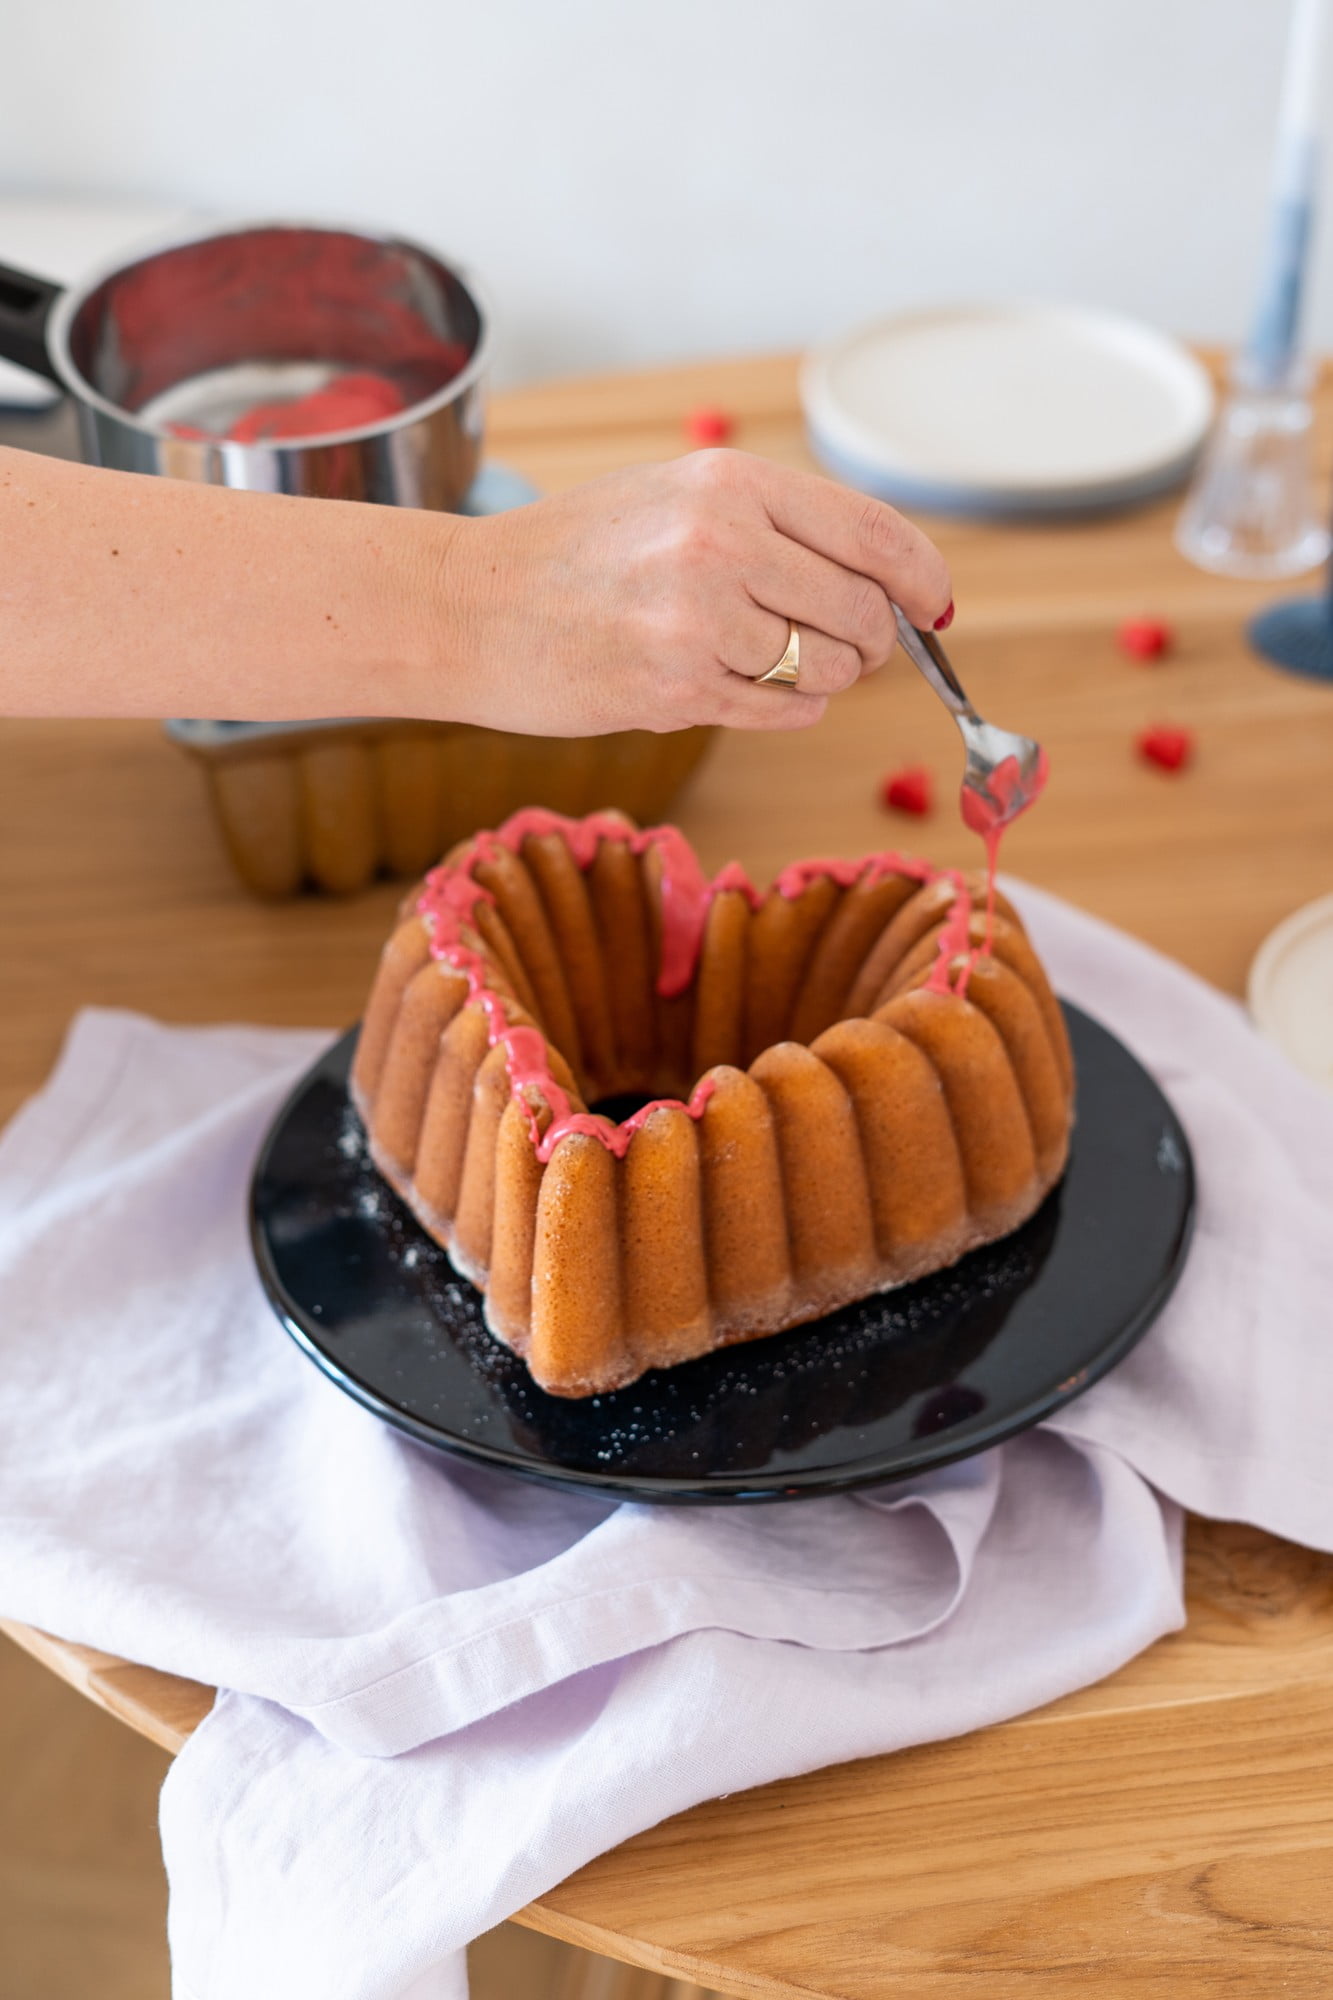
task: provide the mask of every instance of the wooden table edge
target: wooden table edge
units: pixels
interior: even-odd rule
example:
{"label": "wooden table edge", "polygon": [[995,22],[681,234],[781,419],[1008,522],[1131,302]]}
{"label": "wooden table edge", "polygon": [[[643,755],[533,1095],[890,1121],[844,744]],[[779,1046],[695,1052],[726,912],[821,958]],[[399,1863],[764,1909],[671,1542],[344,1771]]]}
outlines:
{"label": "wooden table edge", "polygon": [[[205,1684],[67,1640],[14,1620],[0,1618],[0,1632],[85,1697],[172,1754],[177,1755],[214,1706],[219,1690]],[[1131,1687],[1123,1696],[1116,1693],[1124,1669],[1037,1707],[962,1734],[993,1734],[1088,1722],[1100,1717],[1131,1712],[1142,1716],[1193,1707],[1215,1709],[1299,1684],[1308,1677],[1281,1671],[1282,1656],[1275,1656],[1272,1677],[1246,1680],[1230,1687],[1200,1686],[1177,1691],[1168,1682],[1156,1687]],[[1100,1687],[1108,1692],[1103,1701],[1095,1699]]]}
{"label": "wooden table edge", "polygon": [[[0,1632],[95,1705],[174,1756],[179,1753],[214,1705],[218,1691],[208,1686],[57,1637],[14,1620],[0,1619]],[[511,1914],[510,1921],[574,1947],[643,1971],[733,1995],[738,2000],[799,2000],[814,1989],[661,1945],[635,1934],[575,1916],[539,1897]],[[1086,1689],[1072,1712],[1066,1697],[991,1725],[979,1735],[1047,1727],[1064,1721],[1080,1723],[1131,1708],[1135,1713],[1242,1702],[1262,1691],[1253,1682],[1230,1689],[1200,1688],[1181,1694],[1165,1689],[1089,1707]],[[1285,1685],[1285,1676],[1275,1672],[1271,1687]]]}
{"label": "wooden table edge", "polygon": [[13,1620],[0,1619],[0,1629],[17,1645],[86,1698],[173,1755],[178,1753],[214,1705],[218,1691],[205,1685],[66,1640]]}

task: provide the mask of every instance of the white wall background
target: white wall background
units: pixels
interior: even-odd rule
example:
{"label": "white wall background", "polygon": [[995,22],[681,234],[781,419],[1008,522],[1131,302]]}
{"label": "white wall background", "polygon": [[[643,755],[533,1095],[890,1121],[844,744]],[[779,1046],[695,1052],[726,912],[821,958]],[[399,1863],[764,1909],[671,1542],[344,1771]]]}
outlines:
{"label": "white wall background", "polygon": [[[483,273],[500,313],[503,379],[808,342],[864,315],[919,300],[997,294],[1052,294],[1121,307],[1189,335],[1233,339],[1242,330],[1256,270],[1287,0],[459,0],[5,0],[0,85],[0,192],[108,195],[200,209],[383,221],[434,241]],[[1310,315],[1312,336],[1333,345],[1333,283],[1321,253]]]}

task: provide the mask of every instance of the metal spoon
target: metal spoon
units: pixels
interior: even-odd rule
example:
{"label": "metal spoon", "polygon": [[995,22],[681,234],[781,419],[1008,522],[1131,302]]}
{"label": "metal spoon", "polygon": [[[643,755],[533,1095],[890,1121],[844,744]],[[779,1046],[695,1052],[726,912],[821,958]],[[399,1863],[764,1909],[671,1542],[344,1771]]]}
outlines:
{"label": "metal spoon", "polygon": [[[901,643],[906,653],[954,717],[967,749],[963,791],[974,795],[979,809],[975,818],[964,812],[976,829],[1006,825],[1036,799],[1045,780],[1045,761],[1040,745],[1031,738],[994,726],[979,717],[962,687],[936,633],[916,628],[896,603],[893,607]],[[992,782],[999,766],[1008,765],[1003,784],[997,789]]]}

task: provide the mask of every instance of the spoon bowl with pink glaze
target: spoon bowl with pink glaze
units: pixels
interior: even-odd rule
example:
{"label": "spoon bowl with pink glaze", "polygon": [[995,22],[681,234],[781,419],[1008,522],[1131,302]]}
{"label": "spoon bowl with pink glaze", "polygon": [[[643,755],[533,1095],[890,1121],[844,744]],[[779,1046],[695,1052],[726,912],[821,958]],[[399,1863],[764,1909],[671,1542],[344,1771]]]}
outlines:
{"label": "spoon bowl with pink glaze", "polygon": [[955,719],[965,744],[966,762],[961,794],[961,811],[966,824],[985,839],[993,870],[995,850],[1002,831],[1036,800],[1045,784],[1048,763],[1042,747],[1033,739],[986,722],[976,713],[936,633],[916,628],[897,604],[893,605],[900,642],[909,657]]}

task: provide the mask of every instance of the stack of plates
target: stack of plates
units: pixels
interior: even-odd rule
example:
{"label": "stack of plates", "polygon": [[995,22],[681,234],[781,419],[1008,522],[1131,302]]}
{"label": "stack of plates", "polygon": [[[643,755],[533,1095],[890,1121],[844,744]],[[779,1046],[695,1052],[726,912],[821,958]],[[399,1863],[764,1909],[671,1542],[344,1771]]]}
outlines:
{"label": "stack of plates", "polygon": [[1149,327],[1108,313],[1054,304],[953,306],[902,313],[857,330],[809,357],[800,389],[813,451],[830,472],[860,489],[904,507],[987,516],[1037,515],[1113,507],[1144,499],[1176,485],[1187,475],[1211,422],[1214,398],[1208,373],[1182,345]]}

